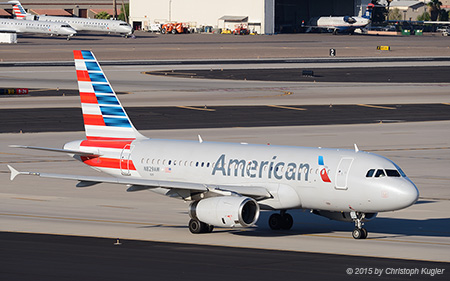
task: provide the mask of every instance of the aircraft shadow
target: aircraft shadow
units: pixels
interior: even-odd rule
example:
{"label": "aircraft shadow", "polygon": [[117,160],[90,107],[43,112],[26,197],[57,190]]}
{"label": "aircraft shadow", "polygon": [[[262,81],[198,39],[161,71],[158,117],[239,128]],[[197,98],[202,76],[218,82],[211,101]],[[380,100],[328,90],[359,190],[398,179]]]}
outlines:
{"label": "aircraft shadow", "polygon": [[[245,229],[229,232],[235,235],[248,236],[259,236],[274,237],[298,235],[317,234],[331,234],[337,231],[350,232],[354,229],[354,224],[350,222],[345,222],[335,221],[306,212],[291,211],[290,213],[294,219],[294,225],[291,230],[284,230],[274,231],[270,229],[267,222],[269,217],[273,212],[262,212],[257,223],[257,228]],[[377,236],[373,235],[372,238],[369,233],[368,239],[373,238],[381,239],[386,238],[411,236],[432,237],[450,237],[450,218],[414,219],[408,219],[388,218],[385,217],[381,218],[376,218],[373,220],[365,223],[364,227],[370,232],[377,233]],[[379,234],[385,234],[388,236],[380,236]]]}

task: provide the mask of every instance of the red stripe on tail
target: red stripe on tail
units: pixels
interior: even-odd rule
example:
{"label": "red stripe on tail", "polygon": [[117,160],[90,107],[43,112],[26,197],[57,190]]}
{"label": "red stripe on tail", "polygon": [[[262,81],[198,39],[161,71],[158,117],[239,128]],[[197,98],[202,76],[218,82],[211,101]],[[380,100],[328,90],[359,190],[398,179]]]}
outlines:
{"label": "red stripe on tail", "polygon": [[83,58],[81,50],[75,50],[73,51],[74,55],[74,59],[80,59],[82,60]]}
{"label": "red stripe on tail", "polygon": [[105,124],[102,115],[101,115],[83,114],[84,124],[86,125],[90,125],[105,126]]}
{"label": "red stripe on tail", "polygon": [[80,92],[80,97],[81,103],[98,104],[98,100],[97,99],[95,93],[88,93]]}
{"label": "red stripe on tail", "polygon": [[91,81],[89,75],[88,71],[80,70],[76,70],[77,74],[77,77],[78,81],[85,81],[89,82]]}

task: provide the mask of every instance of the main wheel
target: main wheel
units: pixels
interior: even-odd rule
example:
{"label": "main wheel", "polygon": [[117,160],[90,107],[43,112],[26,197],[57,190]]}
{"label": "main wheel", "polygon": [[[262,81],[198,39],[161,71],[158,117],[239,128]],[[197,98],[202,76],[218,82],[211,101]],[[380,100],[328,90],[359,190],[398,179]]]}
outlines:
{"label": "main wheel", "polygon": [[197,220],[193,219],[192,218],[189,222],[189,229],[191,233],[196,234],[202,233],[203,227],[201,222]]}
{"label": "main wheel", "polygon": [[282,226],[283,220],[281,215],[279,214],[272,214],[269,218],[268,224],[269,222],[269,227],[273,230],[278,230],[282,228]]}
{"label": "main wheel", "polygon": [[286,213],[282,216],[282,220],[281,229],[286,230],[290,230],[292,228],[293,224],[293,218],[290,214]]}

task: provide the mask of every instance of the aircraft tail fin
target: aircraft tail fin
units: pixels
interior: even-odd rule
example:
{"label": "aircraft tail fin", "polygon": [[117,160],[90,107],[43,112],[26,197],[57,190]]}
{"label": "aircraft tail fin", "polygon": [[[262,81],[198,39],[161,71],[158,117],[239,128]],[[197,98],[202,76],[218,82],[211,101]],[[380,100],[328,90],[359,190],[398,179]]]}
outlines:
{"label": "aircraft tail fin", "polygon": [[369,4],[366,9],[363,15],[362,16],[362,17],[370,20],[372,19],[372,15],[373,9],[375,6],[374,4],[370,3]]}
{"label": "aircraft tail fin", "polygon": [[84,122],[85,130],[87,139],[92,140],[100,139],[101,140],[133,140],[139,138],[144,138],[135,128],[132,123],[116,95],[94,55],[91,51],[74,50],[74,57]]}
{"label": "aircraft tail fin", "polygon": [[28,14],[27,14],[25,10],[19,1],[9,1],[8,3],[12,4],[13,6],[13,12],[17,20],[18,19],[26,19]]}

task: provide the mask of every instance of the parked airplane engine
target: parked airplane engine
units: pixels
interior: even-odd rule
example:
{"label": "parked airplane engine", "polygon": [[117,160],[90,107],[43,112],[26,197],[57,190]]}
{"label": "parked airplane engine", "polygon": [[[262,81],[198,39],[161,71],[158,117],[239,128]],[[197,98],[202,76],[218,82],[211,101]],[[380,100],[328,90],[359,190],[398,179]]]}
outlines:
{"label": "parked airplane engine", "polygon": [[210,225],[228,227],[247,227],[253,225],[258,220],[260,209],[256,201],[252,198],[239,196],[221,196],[219,197],[212,197],[193,202],[190,206],[189,213],[190,217]]}
{"label": "parked airplane engine", "polygon": [[[327,211],[317,210],[313,210],[313,212],[311,213],[328,218],[331,220],[341,221],[348,222],[352,222],[353,220],[351,216],[350,217],[350,212],[337,212]],[[373,219],[377,216],[377,213],[365,213],[365,217],[362,221],[369,221]]]}

